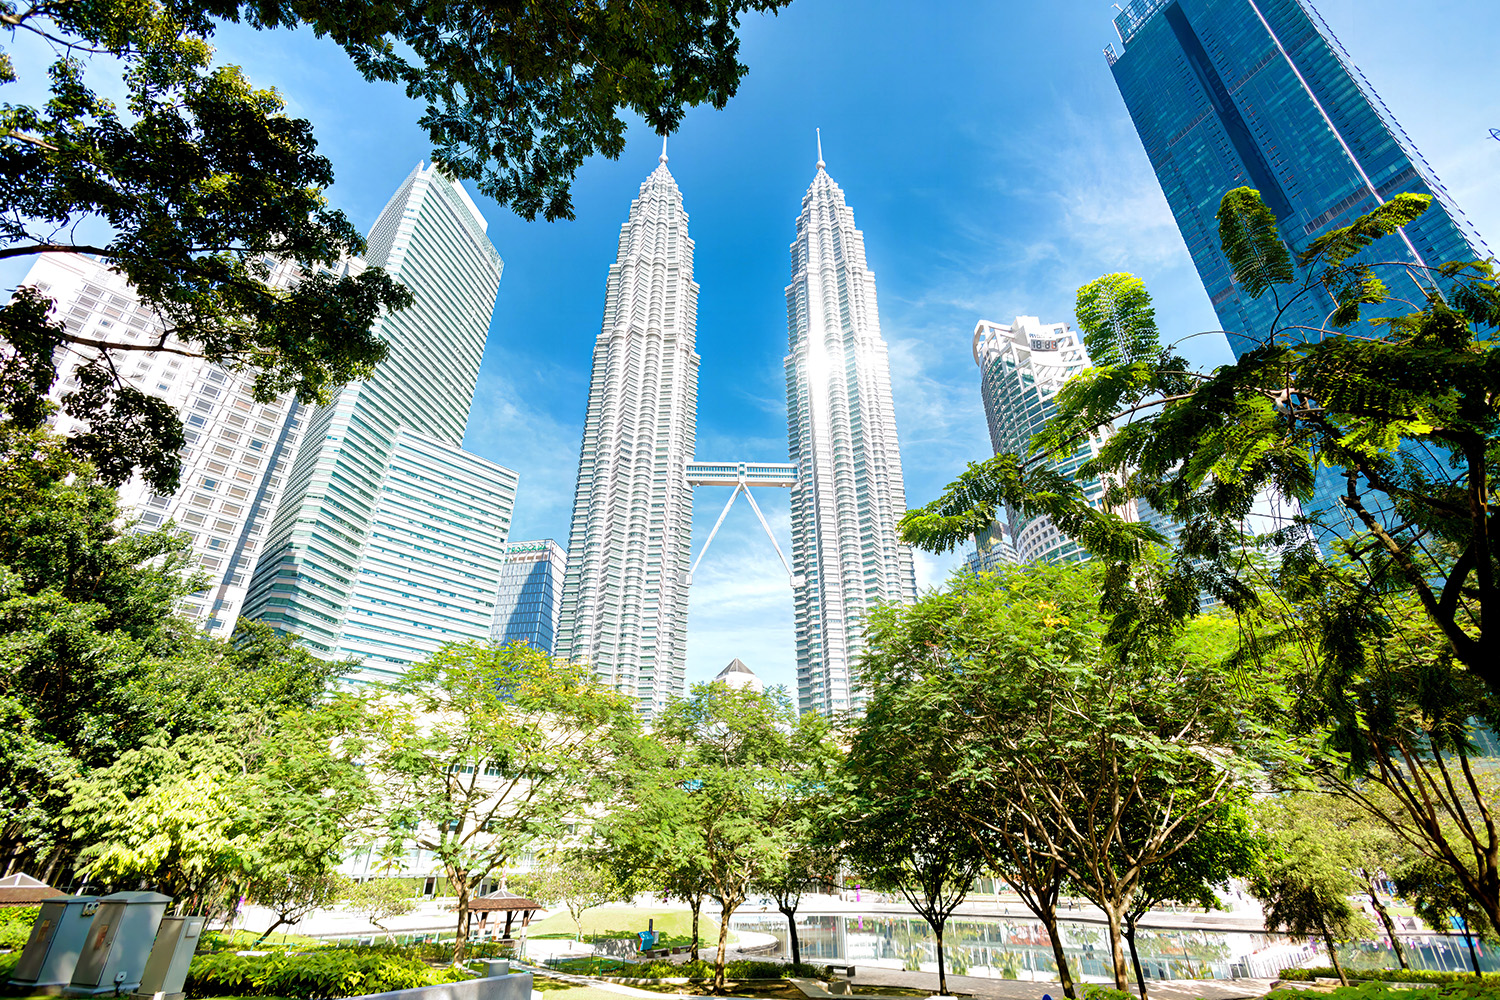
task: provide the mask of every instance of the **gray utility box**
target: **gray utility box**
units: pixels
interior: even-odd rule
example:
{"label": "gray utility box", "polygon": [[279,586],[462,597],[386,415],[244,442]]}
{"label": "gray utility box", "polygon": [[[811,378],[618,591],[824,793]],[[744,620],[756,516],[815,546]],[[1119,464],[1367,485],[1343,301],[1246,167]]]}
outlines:
{"label": "gray utility box", "polygon": [[97,896],[60,896],[43,901],[20,959],[13,972],[10,984],[32,988],[63,987],[70,982],[98,903]]}
{"label": "gray utility box", "polygon": [[134,996],[140,1000],[148,1000],[162,994],[162,1000],[182,1000],[184,982],[206,921],[204,916],[166,916],[162,919],[139,985]]}
{"label": "gray utility box", "polygon": [[122,892],[101,897],[67,992],[71,995],[126,994],[139,986],[158,926],[171,897],[153,892]]}

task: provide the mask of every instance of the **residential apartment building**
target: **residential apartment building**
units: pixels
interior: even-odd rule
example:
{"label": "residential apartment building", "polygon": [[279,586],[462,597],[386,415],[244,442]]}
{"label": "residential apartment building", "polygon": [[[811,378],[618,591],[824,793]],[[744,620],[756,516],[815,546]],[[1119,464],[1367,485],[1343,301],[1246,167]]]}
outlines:
{"label": "residential apartment building", "polygon": [[[249,579],[271,520],[286,488],[288,471],[301,442],[311,411],[288,393],[266,404],[254,400],[251,377],[207,363],[170,337],[162,342],[163,320],[141,300],[125,278],[101,263],[77,254],[41,254],[23,281],[56,301],[56,315],[72,333],[131,347],[113,353],[117,368],[128,385],[173,404],[184,423],[185,444],[179,488],[172,494],[156,494],[136,475],[119,490],[122,509],[148,530],[172,522],[191,543],[197,570],[206,578],[205,587],[182,602],[181,610],[220,639],[232,633],[247,595]],[[76,370],[97,355],[92,349],[66,348],[59,351],[55,400],[78,386]],[[270,283],[283,286],[295,280],[298,270],[290,261],[274,265]],[[72,434],[84,429],[81,423],[60,413],[54,420],[58,432]],[[340,271],[358,273],[364,263],[354,260],[341,263]],[[161,343],[159,350],[140,349]]]}
{"label": "residential apartment building", "polygon": [[[1080,335],[1065,323],[1042,324],[1037,317],[1021,316],[1008,325],[982,320],[976,326],[972,343],[972,356],[981,373],[980,389],[994,453],[1007,453],[1032,458],[1030,442],[1055,412],[1055,397],[1068,380],[1091,365]],[[1089,557],[1079,544],[1057,530],[1048,517],[1026,518],[1017,510],[1007,510],[1006,522],[996,524],[978,540],[974,568],[992,568],[1001,561],[1032,562],[1078,561]],[[1096,454],[1108,436],[1108,427],[1080,441],[1073,453],[1063,460],[1045,459],[1056,472],[1074,479],[1081,464]],[[1104,487],[1098,479],[1088,479],[1079,484],[1091,504],[1102,507]]]}

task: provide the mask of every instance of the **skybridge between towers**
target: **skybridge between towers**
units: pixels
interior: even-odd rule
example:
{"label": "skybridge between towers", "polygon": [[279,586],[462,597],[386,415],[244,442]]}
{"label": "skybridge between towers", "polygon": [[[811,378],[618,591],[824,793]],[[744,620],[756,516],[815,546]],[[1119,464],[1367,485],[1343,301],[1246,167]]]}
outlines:
{"label": "skybridge between towers", "polygon": [[797,483],[796,465],[787,463],[725,462],[689,462],[686,467],[686,478],[690,486],[730,486],[735,488],[683,582],[689,585],[721,525],[738,496],[743,492],[771,542],[793,588],[801,585],[803,579],[793,573],[791,568],[750,490],[751,486],[790,488]]}

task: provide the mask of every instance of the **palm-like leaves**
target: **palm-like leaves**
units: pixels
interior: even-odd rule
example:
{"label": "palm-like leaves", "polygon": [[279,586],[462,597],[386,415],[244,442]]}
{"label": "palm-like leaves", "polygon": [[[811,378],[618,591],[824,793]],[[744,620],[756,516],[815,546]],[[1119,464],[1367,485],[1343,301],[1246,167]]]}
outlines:
{"label": "palm-like leaves", "polygon": [[1222,200],[1217,216],[1222,247],[1230,262],[1235,279],[1251,297],[1259,297],[1273,285],[1291,283],[1296,277],[1290,253],[1281,238],[1274,213],[1265,205],[1258,191],[1247,186],[1229,191]]}

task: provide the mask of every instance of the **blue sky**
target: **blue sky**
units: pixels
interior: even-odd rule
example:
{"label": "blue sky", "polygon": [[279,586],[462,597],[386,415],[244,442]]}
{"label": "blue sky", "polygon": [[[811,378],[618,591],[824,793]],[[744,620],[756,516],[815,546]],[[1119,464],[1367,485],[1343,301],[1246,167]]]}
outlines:
{"label": "blue sky", "polygon": [[[990,454],[969,341],[979,318],[1005,322],[1020,314],[1071,321],[1074,290],[1100,273],[1128,269],[1147,279],[1169,338],[1218,326],[1101,54],[1114,35],[1108,2],[797,0],[777,17],[751,17],[744,25],[742,58],[751,71],[725,110],[693,110],[668,148],[696,242],[701,367],[698,458],[786,460],[783,358],[788,250],[802,194],[814,174],[814,127],[822,127],[828,171],[847,193],[876,275],[883,332],[891,348],[896,412],[910,504],[927,502],[968,462]],[[528,223],[479,198],[506,267],[465,445],[521,474],[513,538],[566,537],[593,340],[600,322],[605,274],[631,199],[655,163],[661,140],[637,126],[622,159],[587,163],[575,185],[576,222]],[[1487,134],[1500,124],[1500,4],[1454,0],[1323,0],[1317,7],[1493,249],[1500,245],[1500,144]],[[338,177],[329,199],[366,230],[401,179],[429,151],[415,122],[420,112],[395,87],[363,82],[339,50],[306,34],[225,29],[215,39],[221,61],[241,64],[254,84],[279,88],[293,113],[310,119]],[[737,503],[695,580],[689,622],[689,679],[706,680],[737,655],[770,683],[795,684],[791,596],[778,562],[747,504]],[[697,490],[694,555],[724,504],[728,489]],[[771,490],[757,497],[786,549],[789,539],[786,496]],[[918,555],[919,585],[938,585],[957,559]],[[1221,337],[1203,337],[1186,344],[1205,365],[1230,357]],[[41,67],[17,45],[17,62],[28,84]],[[12,266],[0,278],[9,287],[21,277]]]}

